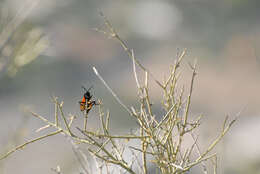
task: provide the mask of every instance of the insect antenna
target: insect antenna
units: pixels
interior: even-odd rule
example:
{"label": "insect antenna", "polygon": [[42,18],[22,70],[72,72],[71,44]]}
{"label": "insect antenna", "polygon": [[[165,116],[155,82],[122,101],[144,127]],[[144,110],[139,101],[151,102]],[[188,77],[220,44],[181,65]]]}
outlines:
{"label": "insect antenna", "polygon": [[86,92],[90,91],[93,87],[93,85],[89,87],[91,88],[86,89],[82,84],[81,88],[82,87],[85,92]]}

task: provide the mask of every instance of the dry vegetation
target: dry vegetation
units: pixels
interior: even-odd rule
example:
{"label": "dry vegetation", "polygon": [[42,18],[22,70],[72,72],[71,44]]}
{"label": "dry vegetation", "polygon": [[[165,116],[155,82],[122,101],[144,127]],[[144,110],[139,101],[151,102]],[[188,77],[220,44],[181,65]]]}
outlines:
{"label": "dry vegetation", "polygon": [[[216,153],[212,152],[214,148],[228,131],[237,118],[233,120],[229,121],[227,116],[224,122],[222,128],[217,138],[211,142],[209,146],[203,151],[199,147],[199,143],[195,131],[200,127],[202,115],[197,116],[194,120],[190,118],[190,109],[193,86],[197,72],[196,63],[190,66],[192,72],[190,86],[186,87],[182,87],[178,83],[178,79],[181,75],[179,68],[186,53],[186,49],[178,54],[176,60],[170,67],[170,72],[169,76],[165,81],[161,82],[154,77],[151,72],[142,65],[135,56],[133,50],[129,48],[124,40],[123,41],[111,24],[102,13],[105,25],[105,30],[97,29],[96,30],[105,34],[105,35],[118,41],[133,62],[133,72],[135,79],[138,92],[138,97],[135,102],[139,104],[139,107],[132,107],[126,106],[104,80],[95,67],[93,67],[94,72],[117,101],[119,103],[118,107],[123,107],[126,112],[125,117],[132,117],[136,120],[137,124],[135,131],[131,131],[127,134],[118,135],[111,133],[110,122],[110,115],[109,111],[104,112],[102,103],[99,104],[100,129],[94,130],[88,130],[87,124],[88,118],[88,114],[84,112],[85,118],[84,125],[75,125],[73,121],[78,117],[71,115],[67,116],[63,111],[63,102],[60,102],[57,97],[51,97],[55,106],[54,119],[49,121],[39,114],[29,111],[31,115],[44,122],[47,125],[37,130],[37,132],[51,127],[57,129],[45,135],[32,140],[14,148],[0,157],[3,160],[18,150],[32,143],[57,134],[62,134],[71,143],[74,152],[82,169],[82,173],[88,174],[97,172],[98,173],[129,173],[133,174],[138,173],[150,174],[152,169],[154,173],[173,174],[187,173],[195,166],[201,166],[204,174],[210,171],[217,174],[217,162]],[[150,100],[149,82],[154,81],[161,89],[163,96],[162,106],[165,113],[159,116],[153,115],[153,107]],[[145,77],[144,81],[140,81],[136,68],[140,68]],[[88,146],[88,152],[83,152],[77,144]],[[212,162],[212,169],[204,162],[208,160]],[[61,173],[60,166],[52,170],[57,173]],[[188,89],[187,96],[183,91]],[[193,142],[187,143],[187,139]]]}

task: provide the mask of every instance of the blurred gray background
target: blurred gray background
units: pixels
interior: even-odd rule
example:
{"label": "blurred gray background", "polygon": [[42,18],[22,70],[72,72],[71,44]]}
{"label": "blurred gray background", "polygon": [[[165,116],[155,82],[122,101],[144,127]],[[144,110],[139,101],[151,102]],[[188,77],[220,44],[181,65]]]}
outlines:
{"label": "blurred gray background", "polygon": [[[35,133],[36,128],[43,126],[42,122],[32,117],[27,117],[22,108],[26,106],[49,119],[53,119],[54,107],[49,96],[53,94],[63,100],[66,114],[72,113],[81,116],[78,103],[83,93],[81,85],[88,87],[94,86],[93,92],[96,99],[102,99],[105,109],[110,109],[113,129],[124,132],[136,126],[134,121],[129,119],[126,112],[120,107],[98,79],[93,72],[92,67],[96,67],[102,76],[117,93],[124,102],[130,106],[137,104],[137,91],[133,77],[131,61],[117,42],[92,29],[104,27],[102,18],[99,14],[100,10],[107,16],[122,38],[126,40],[129,47],[134,49],[136,57],[159,79],[163,79],[164,75],[169,73],[169,64],[173,63],[179,50],[186,48],[188,53],[183,65],[180,85],[189,83],[191,73],[188,63],[198,59],[198,75],[196,80],[192,102],[192,115],[201,114],[205,115],[200,131],[201,147],[205,147],[218,135],[225,115],[233,117],[242,110],[241,117],[224,139],[217,149],[219,156],[219,173],[233,174],[252,173],[260,173],[259,109],[260,97],[259,91],[260,87],[260,0],[221,0],[217,1],[205,0],[167,0],[163,1],[155,0],[140,1],[134,0],[129,1],[109,0],[50,0],[40,1],[34,6],[30,8],[34,1],[18,0],[0,1],[1,15],[1,33],[6,25],[19,11],[18,20],[22,21],[10,39],[2,46],[0,41],[1,54],[0,71],[0,140],[1,154],[15,145],[36,137],[47,132]],[[51,169],[59,165],[66,174],[78,172],[78,163],[72,152],[70,144],[60,135],[30,145],[1,162],[1,173],[52,173]],[[24,54],[23,50],[10,55],[10,50],[20,50],[18,44],[23,45],[30,36],[40,38],[39,50],[34,54]],[[151,86],[152,100],[160,114],[161,91],[152,82]],[[91,112],[90,127],[95,127],[97,123],[96,117],[98,110],[94,108]],[[30,43],[26,51],[31,51]],[[22,134],[17,136],[17,131]]]}

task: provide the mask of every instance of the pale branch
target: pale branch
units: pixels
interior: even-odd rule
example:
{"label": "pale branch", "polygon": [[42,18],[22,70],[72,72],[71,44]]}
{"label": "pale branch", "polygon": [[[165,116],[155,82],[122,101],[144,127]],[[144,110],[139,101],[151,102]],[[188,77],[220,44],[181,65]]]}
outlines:
{"label": "pale branch", "polygon": [[129,108],[124,104],[123,103],[118,97],[115,93],[109,86],[98,72],[96,68],[94,67],[93,66],[93,70],[97,76],[105,86],[108,90],[113,96],[120,105],[131,115],[133,115]]}
{"label": "pale branch", "polygon": [[185,57],[186,53],[186,49],[185,48],[182,52],[182,53],[178,58],[175,63],[172,71],[169,77],[166,81],[164,87],[165,90],[171,80],[176,76],[176,71],[180,65],[181,62],[184,57]]}
{"label": "pale branch", "polygon": [[51,126],[47,124],[47,125],[44,126],[37,129],[35,132],[39,132],[50,127]]}
{"label": "pale branch", "polygon": [[84,136],[86,134],[92,135],[90,136],[94,136],[98,138],[105,138],[120,139],[145,139],[150,137],[148,136],[142,136],[126,135],[116,135],[104,134],[100,134],[93,132],[88,131],[84,131],[77,127],[78,130],[80,130],[80,132],[84,132]]}
{"label": "pale branch", "polygon": [[224,136],[228,131],[236,120],[237,118],[233,119],[224,129],[224,131],[223,129],[220,135],[219,135],[217,139],[215,139],[215,140],[208,148],[196,161],[198,161],[208,154],[219,142]]}
{"label": "pale branch", "polygon": [[[109,35],[114,38],[118,41],[119,41],[120,44],[127,53],[129,58],[134,59],[135,63],[144,71],[149,73],[149,74],[158,85],[162,88],[163,88],[163,85],[156,79],[152,73],[139,62],[136,58],[132,56],[132,52],[129,48],[124,40],[122,39],[121,38],[113,27],[109,20],[106,17],[101,11],[100,14],[103,17],[105,24],[110,31]],[[99,31],[98,29],[95,31]],[[102,32],[105,33],[106,35],[106,32]]]}
{"label": "pale branch", "polygon": [[196,165],[200,164],[202,162],[210,159],[215,157],[216,155],[216,153],[215,153],[211,155],[205,157],[205,156],[197,161],[197,159],[195,162],[191,163],[186,167],[185,167],[183,171],[188,171],[189,170]]}
{"label": "pale branch", "polygon": [[196,62],[195,62],[193,67],[191,67],[193,71],[190,85],[190,89],[187,102],[184,116],[183,124],[183,128],[186,126],[188,118],[188,113],[190,109],[191,98],[193,90],[194,82],[195,77],[197,73],[196,70]]}
{"label": "pale branch", "polygon": [[103,156],[96,154],[93,150],[89,149],[88,149],[90,153],[94,156],[95,156],[100,159],[108,163],[111,163],[116,165],[117,167],[118,165],[127,171],[132,174],[135,174],[135,172],[125,164],[120,161],[112,159],[107,159]]}
{"label": "pale branch", "polygon": [[[201,151],[197,142],[198,136],[195,140],[195,138],[192,132],[190,134],[194,142],[194,144],[196,148],[198,155],[201,156]],[[200,164],[202,164],[202,169],[204,173],[204,174],[208,174],[206,165],[204,161]]]}
{"label": "pale branch", "polygon": [[80,129],[78,128],[77,128],[78,130],[88,138],[89,138],[92,143],[93,141],[93,145],[100,148],[100,150],[106,154],[110,159],[106,159],[105,157],[100,155],[96,152],[92,151],[94,150],[89,149],[89,153],[90,152],[94,155],[101,159],[110,163],[112,163],[120,166],[126,170],[130,173],[134,174],[134,173],[131,168],[128,167],[126,162],[122,159],[121,160],[117,160],[115,156],[104,147],[104,145],[99,143],[93,138]]}
{"label": "pale branch", "polygon": [[58,106],[57,97],[56,97],[52,95],[51,96],[53,103],[54,101],[55,107],[55,112],[54,116],[55,118],[55,122],[56,126],[59,126],[58,112]]}
{"label": "pale branch", "polygon": [[[84,115],[84,131],[86,131],[87,130],[87,122],[88,122],[88,113],[86,109],[83,113],[84,113],[83,115]],[[85,113],[84,112],[85,112]]]}
{"label": "pale branch", "polygon": [[[144,151],[141,149],[131,146],[129,146],[129,148],[143,153]],[[146,151],[147,154],[154,155],[159,155],[154,153],[153,152],[147,151]]]}
{"label": "pale branch", "polygon": [[62,104],[60,104],[56,99],[55,101],[57,104],[61,114],[60,114],[64,121],[66,127],[71,137],[72,136],[73,136],[72,132],[71,131],[68,123],[65,116],[62,108]]}
{"label": "pale branch", "polygon": [[110,112],[108,110],[107,112],[106,123],[104,128],[105,128],[107,132],[109,129],[110,116]]}
{"label": "pale branch", "polygon": [[212,158],[213,168],[213,174],[217,174],[217,154],[214,158],[213,160]]}
{"label": "pale branch", "polygon": [[138,78],[136,70],[136,68],[135,63],[136,65],[135,61],[135,57],[133,49],[131,49],[131,54],[133,65],[133,71],[134,75],[138,90],[142,89],[141,88]]}
{"label": "pale branch", "polygon": [[171,112],[172,112],[176,105],[176,102],[169,110],[162,119],[156,126],[156,129],[160,127],[166,120]]}
{"label": "pale branch", "polygon": [[62,132],[62,130],[58,130],[58,131],[53,132],[49,134],[42,136],[26,142],[25,143],[18,146],[8,152],[1,157],[0,156],[0,160],[4,160],[2,159],[6,158],[13,153],[20,149],[22,149],[26,146],[30,144],[43,139],[54,135],[58,134]]}
{"label": "pale branch", "polygon": [[38,114],[35,113],[31,111],[27,111],[29,112],[34,116],[37,118],[38,118],[43,121],[47,124],[59,130],[61,130],[65,133],[69,135],[71,134],[66,130],[64,130],[60,127],[46,119]]}

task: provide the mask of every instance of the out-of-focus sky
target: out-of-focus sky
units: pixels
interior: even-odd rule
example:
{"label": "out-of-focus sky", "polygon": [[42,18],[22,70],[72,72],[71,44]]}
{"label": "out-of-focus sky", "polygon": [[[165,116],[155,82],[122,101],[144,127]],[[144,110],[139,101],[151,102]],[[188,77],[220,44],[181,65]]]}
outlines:
{"label": "out-of-focus sky", "polygon": [[[198,63],[198,75],[195,83],[194,94],[192,100],[192,115],[203,113],[205,117],[205,123],[202,127],[201,137],[208,142],[216,136],[225,115],[233,117],[241,111],[241,118],[228,135],[220,146],[220,173],[259,173],[259,162],[260,142],[257,138],[260,130],[259,126],[260,80],[259,76],[260,66],[260,0],[221,0],[217,1],[205,0],[167,0],[163,1],[153,0],[145,1],[91,0],[50,0],[40,1],[31,8],[34,1],[24,0],[0,1],[1,19],[7,21],[16,15],[23,21],[16,31],[16,36],[3,47],[0,42],[0,48],[1,57],[21,55],[19,59],[14,59],[15,67],[9,71],[5,68],[6,62],[0,62],[0,109],[1,113],[0,132],[0,146],[5,147],[9,140],[24,121],[24,114],[20,108],[28,105],[35,111],[50,118],[53,113],[53,108],[49,96],[53,94],[63,99],[66,112],[81,115],[77,105],[82,94],[81,85],[89,86],[94,85],[94,94],[96,98],[102,98],[106,108],[110,108],[114,121],[113,125],[117,130],[125,131],[125,126],[128,122],[123,109],[116,110],[117,104],[94,74],[92,70],[93,65],[99,70],[103,77],[126,103],[130,105],[135,105],[137,95],[132,72],[131,61],[117,42],[95,31],[94,28],[104,28],[103,21],[99,14],[100,10],[107,16],[122,38],[126,40],[129,47],[133,48],[136,56],[158,79],[162,79],[169,71],[169,64],[173,63],[179,50],[187,48],[187,55],[183,65],[181,83],[185,84],[189,82],[191,73],[188,63],[196,59]],[[75,170],[76,161],[70,149],[70,145],[60,136],[41,143],[34,144],[15,154],[5,161],[2,169],[4,173],[46,173],[51,173],[50,168],[54,168],[53,164],[62,166],[69,172]],[[43,38],[33,55],[24,54],[21,50],[14,55],[9,53],[16,43],[39,35]],[[36,137],[38,133],[31,133],[42,125],[40,121],[30,118],[25,133],[25,137]],[[152,82],[152,99],[155,104],[160,105],[158,99],[162,94]],[[6,23],[2,21],[0,29],[2,35]],[[18,63],[30,57],[26,64]],[[38,50],[43,51],[38,57]],[[26,42],[34,43],[32,39]],[[96,123],[93,117],[93,125]],[[58,146],[59,150],[53,149]]]}

